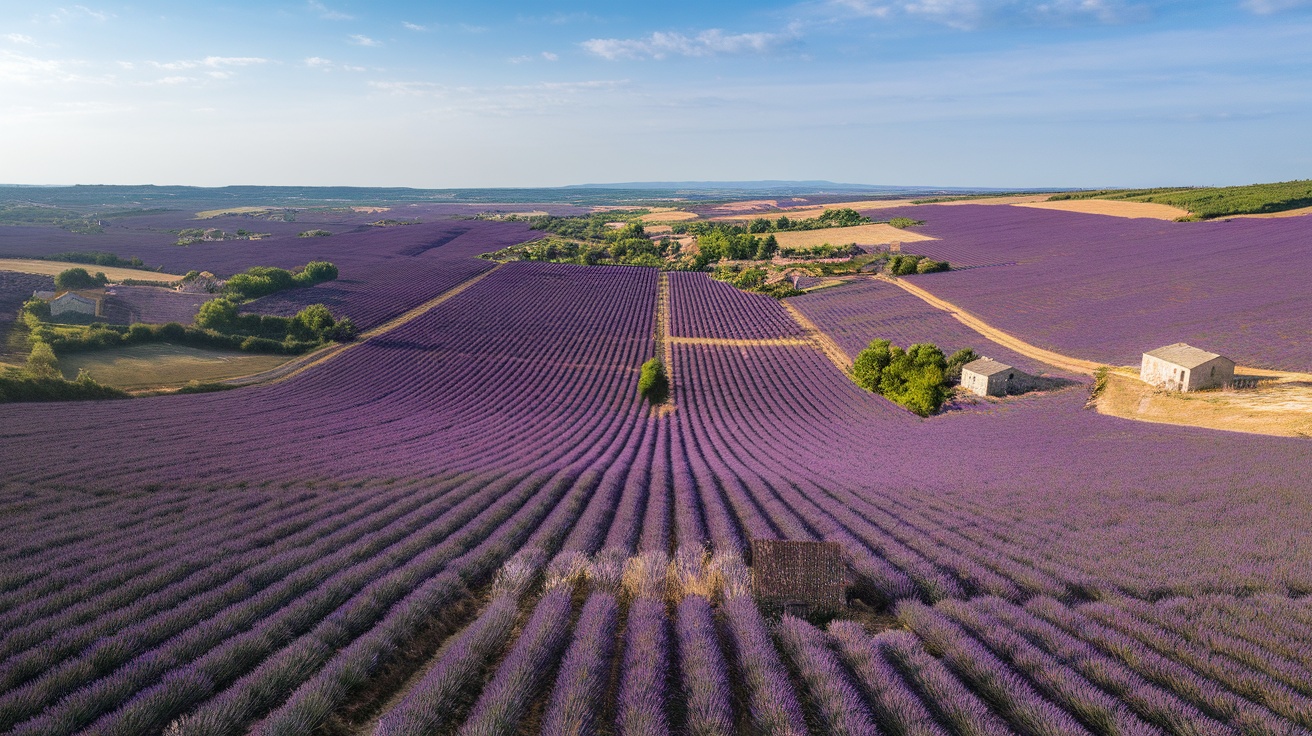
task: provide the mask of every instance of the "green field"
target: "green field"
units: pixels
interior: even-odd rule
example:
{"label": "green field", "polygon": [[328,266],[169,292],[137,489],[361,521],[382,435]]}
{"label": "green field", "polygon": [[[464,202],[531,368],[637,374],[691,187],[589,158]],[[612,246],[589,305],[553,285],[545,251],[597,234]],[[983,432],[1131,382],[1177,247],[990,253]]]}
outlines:
{"label": "green field", "polygon": [[66,378],[75,379],[81,369],[86,369],[99,383],[126,390],[181,387],[193,381],[205,383],[249,375],[274,368],[286,362],[290,356],[256,354],[156,343],[104,350],[69,354],[59,359],[60,368]]}
{"label": "green field", "polygon": [[1171,188],[1128,190],[1106,190],[1066,193],[1052,196],[1049,200],[1078,199],[1100,199],[1147,202],[1169,205],[1188,210],[1194,219],[1208,219],[1247,214],[1269,214],[1312,206],[1312,179],[1286,182],[1215,188]]}

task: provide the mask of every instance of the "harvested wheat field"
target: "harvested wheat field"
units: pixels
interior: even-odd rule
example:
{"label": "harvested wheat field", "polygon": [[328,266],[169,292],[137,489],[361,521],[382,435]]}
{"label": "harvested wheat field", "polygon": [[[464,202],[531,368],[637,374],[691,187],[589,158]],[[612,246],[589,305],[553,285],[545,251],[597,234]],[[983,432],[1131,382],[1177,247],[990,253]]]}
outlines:
{"label": "harvested wheat field", "polygon": [[[736,214],[717,215],[709,219],[720,220],[730,220],[741,219],[748,215],[775,218],[784,214],[792,220],[810,219],[818,217],[826,211],[831,210],[848,208],[860,211],[878,209],[913,206],[912,200],[904,199],[896,200],[868,200],[833,203],[823,205],[776,209],[768,212],[754,211],[741,211]],[[728,209],[728,206],[715,209]]]}
{"label": "harvested wheat field", "polygon": [[663,223],[678,222],[697,219],[698,215],[694,213],[670,208],[671,209],[658,209],[648,213],[638,218],[642,223]]}
{"label": "harvested wheat field", "polygon": [[54,276],[71,268],[80,267],[91,273],[102,272],[112,281],[134,280],[172,283],[181,280],[183,276],[152,271],[75,263],[63,261],[53,261],[33,259],[0,259],[0,271],[7,271]]}
{"label": "harvested wheat field", "polygon": [[993,197],[985,197],[961,199],[933,203],[937,205],[990,205],[1025,204],[1039,202],[1045,202],[1052,194],[1039,194],[1035,195],[1024,195]]}
{"label": "harvested wheat field", "polygon": [[774,234],[781,247],[807,247],[824,244],[841,245],[851,244],[864,245],[878,245],[896,242],[910,242],[930,240],[934,238],[909,230],[895,228],[887,224],[878,223],[840,228],[829,228],[813,230],[780,232]]}
{"label": "harvested wheat field", "polygon": [[1152,203],[1094,199],[1068,200],[1016,203],[1017,206],[1128,218],[1146,218],[1173,221],[1191,215],[1187,210],[1167,205]]}

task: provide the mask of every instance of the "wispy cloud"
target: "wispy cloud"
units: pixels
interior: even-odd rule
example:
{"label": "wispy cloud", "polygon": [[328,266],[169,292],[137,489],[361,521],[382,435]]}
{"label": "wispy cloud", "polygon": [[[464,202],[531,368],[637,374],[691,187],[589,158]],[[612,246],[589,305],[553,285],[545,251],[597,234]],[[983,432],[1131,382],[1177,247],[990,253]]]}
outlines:
{"label": "wispy cloud", "polygon": [[406,21],[402,21],[402,26],[408,30],[419,32],[430,30],[427,26]]}
{"label": "wispy cloud", "polygon": [[328,7],[322,2],[318,0],[307,0],[307,6],[322,19],[329,20],[353,20],[354,16]]}
{"label": "wispy cloud", "polygon": [[114,13],[92,9],[82,5],[75,5],[71,7],[61,7],[48,14],[38,14],[33,17],[33,22],[58,24],[83,19],[90,19],[96,21],[103,22],[115,17]]}
{"label": "wispy cloud", "polygon": [[0,37],[9,42],[12,43],[30,46],[36,46],[36,40],[29,36],[18,33],[8,33]]}
{"label": "wispy cloud", "polygon": [[361,34],[353,34],[348,37],[348,43],[359,46],[368,47],[377,47],[382,45],[381,42],[368,36]]}
{"label": "wispy cloud", "polygon": [[558,61],[559,56],[552,52],[544,51],[537,55],[523,55],[510,58],[509,61],[514,64],[521,64],[539,60],[549,62],[553,62]]}
{"label": "wispy cloud", "polygon": [[[1090,23],[1111,24],[1128,22],[1150,16],[1150,10],[1146,4],[1117,0],[826,0],[822,8],[838,20],[855,17],[892,21],[900,19],[927,21],[962,30],[973,30],[984,27],[1008,25],[1073,25]],[[1300,0],[1248,0],[1252,2],[1287,2]]]}
{"label": "wispy cloud", "polygon": [[751,33],[727,34],[718,29],[710,29],[691,36],[676,32],[654,32],[649,37],[630,39],[590,39],[579,44],[588,52],[608,60],[633,59],[662,59],[672,56],[695,57],[766,53],[780,46],[788,38],[780,34],[763,32]]}
{"label": "wispy cloud", "polygon": [[1245,0],[1240,4],[1247,10],[1260,15],[1268,15],[1307,6],[1312,6],[1312,0]]}
{"label": "wispy cloud", "polygon": [[317,57],[307,57],[302,63],[308,68],[326,71],[349,71],[356,72],[365,71],[364,67],[336,63],[327,58]]}
{"label": "wispy cloud", "polygon": [[167,62],[160,62],[154,61],[148,62],[154,67],[167,70],[183,70],[201,68],[210,68],[239,67],[257,65],[268,63],[268,59],[257,57],[232,57],[208,56],[203,59],[195,60],[182,60]]}

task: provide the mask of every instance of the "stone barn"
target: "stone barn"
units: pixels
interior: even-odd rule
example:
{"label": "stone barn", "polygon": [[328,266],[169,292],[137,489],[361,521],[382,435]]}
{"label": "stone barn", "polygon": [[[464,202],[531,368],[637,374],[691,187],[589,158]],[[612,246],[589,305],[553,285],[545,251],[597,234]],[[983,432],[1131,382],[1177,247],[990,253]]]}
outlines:
{"label": "stone barn", "polygon": [[1141,368],[1141,379],[1152,385],[1171,390],[1184,392],[1221,387],[1233,381],[1235,362],[1220,355],[1196,348],[1184,343],[1177,343],[1143,353]]}
{"label": "stone barn", "polygon": [[51,316],[58,316],[72,313],[93,316],[98,316],[100,309],[101,299],[71,291],[67,291],[57,296],[50,301]]}
{"label": "stone barn", "polygon": [[754,597],[767,609],[802,616],[818,613],[832,613],[840,611],[846,604],[846,589],[848,582],[848,572],[842,545],[832,542],[773,540],[753,540],[751,550],[752,557],[751,576]]}
{"label": "stone barn", "polygon": [[966,364],[962,368],[961,385],[971,392],[981,396],[1004,396],[1013,391],[1021,390],[1028,376],[1012,366],[987,358],[981,358]]}

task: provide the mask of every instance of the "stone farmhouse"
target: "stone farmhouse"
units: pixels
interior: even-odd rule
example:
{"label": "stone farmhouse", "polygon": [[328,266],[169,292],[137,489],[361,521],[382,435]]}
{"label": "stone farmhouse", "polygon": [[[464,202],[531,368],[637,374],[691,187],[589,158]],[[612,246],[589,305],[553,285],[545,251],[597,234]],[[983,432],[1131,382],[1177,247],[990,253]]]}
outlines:
{"label": "stone farmhouse", "polygon": [[1152,385],[1172,390],[1185,392],[1213,388],[1219,388],[1233,381],[1235,362],[1220,355],[1196,348],[1184,343],[1177,343],[1143,353],[1141,368],[1141,379]]}
{"label": "stone farmhouse", "polygon": [[66,291],[59,294],[50,300],[51,316],[59,316],[72,313],[82,314],[90,316],[99,316],[103,299],[101,295],[97,295],[93,293],[81,293],[73,291]]}
{"label": "stone farmhouse", "polygon": [[1028,376],[1012,366],[987,358],[981,358],[962,366],[961,385],[969,391],[980,396],[1004,396],[1013,391],[1020,390]]}

